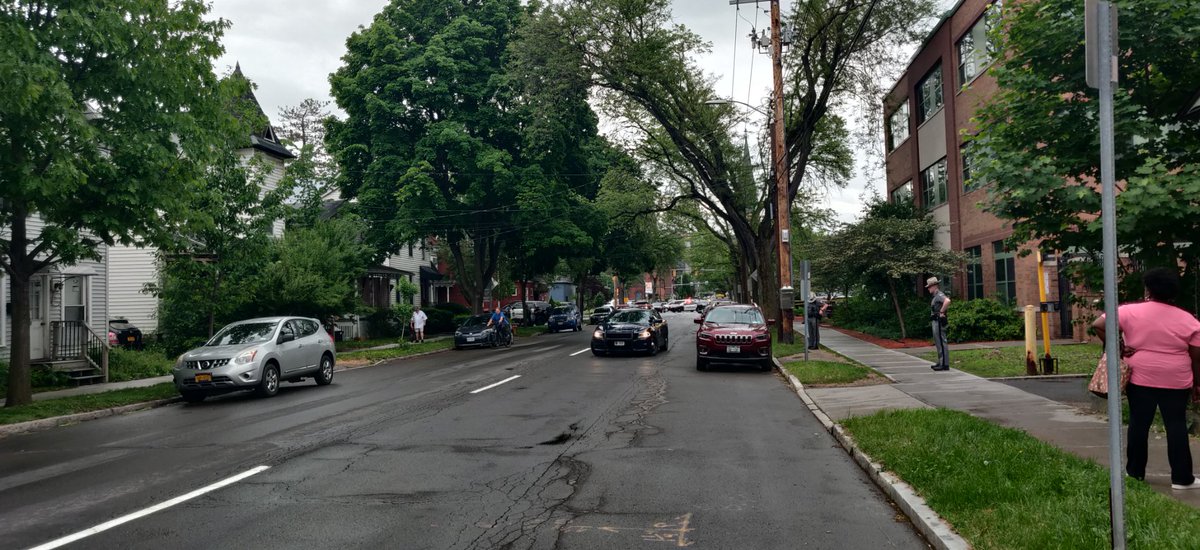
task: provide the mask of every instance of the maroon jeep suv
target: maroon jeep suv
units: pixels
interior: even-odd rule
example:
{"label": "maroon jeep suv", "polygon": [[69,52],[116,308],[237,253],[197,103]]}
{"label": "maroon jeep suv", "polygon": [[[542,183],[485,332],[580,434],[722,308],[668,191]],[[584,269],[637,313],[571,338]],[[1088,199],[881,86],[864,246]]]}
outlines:
{"label": "maroon jeep suv", "polygon": [[705,371],[711,363],[746,363],[756,365],[763,371],[770,371],[772,367],[772,339],[769,328],[770,321],[766,320],[758,306],[739,304],[737,305],[723,305],[710,309],[702,316],[698,316],[695,321],[700,326],[696,334],[696,346],[697,350],[696,369]]}

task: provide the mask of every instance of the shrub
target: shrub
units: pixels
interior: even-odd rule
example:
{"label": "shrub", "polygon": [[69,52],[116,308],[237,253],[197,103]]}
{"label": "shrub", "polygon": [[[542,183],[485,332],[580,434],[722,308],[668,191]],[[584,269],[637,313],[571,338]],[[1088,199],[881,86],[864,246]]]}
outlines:
{"label": "shrub", "polygon": [[443,303],[437,304],[428,307],[428,309],[437,309],[450,312],[455,315],[463,315],[470,314],[471,310],[466,306],[453,302],[447,302]]}
{"label": "shrub", "polygon": [[1022,338],[1024,329],[1021,316],[1010,307],[994,299],[977,299],[952,303],[947,314],[949,323],[947,337],[950,342],[1018,340]]}
{"label": "shrub", "polygon": [[120,348],[110,349],[109,360],[109,381],[117,382],[150,378],[171,374],[172,361],[165,355],[151,351],[137,351]]}
{"label": "shrub", "polygon": [[[836,318],[831,320],[838,326],[862,332],[883,338],[900,339],[900,328],[891,299],[886,296],[874,296],[864,292],[860,292],[840,302],[837,307]],[[929,320],[929,305],[911,296],[902,305],[908,338],[929,338],[933,332]]]}
{"label": "shrub", "polygon": [[469,314],[462,314],[460,315],[454,315],[452,319],[453,320],[453,324],[455,328],[460,327],[468,319],[473,316]]}
{"label": "shrub", "polygon": [[426,334],[432,334],[453,332],[457,326],[454,322],[454,314],[448,311],[439,309],[430,309],[425,311],[428,318],[426,328]]}
{"label": "shrub", "polygon": [[[36,367],[31,370],[31,387],[36,388],[53,388],[67,386],[70,384],[70,380],[65,374],[51,371],[48,367]],[[7,388],[9,365],[4,362],[0,362],[0,393],[7,393]]]}

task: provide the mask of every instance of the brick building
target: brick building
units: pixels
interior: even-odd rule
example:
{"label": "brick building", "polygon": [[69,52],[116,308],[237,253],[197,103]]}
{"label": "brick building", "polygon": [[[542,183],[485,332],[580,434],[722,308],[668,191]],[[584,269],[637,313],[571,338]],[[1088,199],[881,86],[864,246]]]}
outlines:
{"label": "brick building", "polygon": [[[887,195],[890,201],[911,200],[926,209],[941,226],[934,240],[939,246],[965,253],[970,259],[965,271],[951,276],[950,290],[953,297],[971,299],[995,296],[1017,307],[1040,303],[1036,254],[1023,257],[1004,243],[1013,232],[1006,222],[982,210],[981,203],[987,199],[987,184],[970,179],[971,161],[964,148],[964,136],[974,131],[971,119],[976,110],[996,92],[996,82],[986,71],[995,55],[988,40],[988,27],[996,22],[1001,3],[990,0],[960,0],[928,35],[884,100]],[[1046,262],[1048,301],[1055,301],[1068,290],[1053,262]],[[1069,307],[1051,317],[1052,334],[1063,337],[1071,332]],[[1019,248],[1033,250],[1034,242]]]}

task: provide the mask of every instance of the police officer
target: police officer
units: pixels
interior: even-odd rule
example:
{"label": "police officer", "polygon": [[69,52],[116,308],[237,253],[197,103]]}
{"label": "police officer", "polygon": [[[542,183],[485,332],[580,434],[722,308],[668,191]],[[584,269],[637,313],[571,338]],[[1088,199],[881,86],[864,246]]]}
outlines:
{"label": "police officer", "polygon": [[932,277],[927,280],[926,288],[932,296],[931,307],[931,319],[933,338],[933,342],[938,354],[938,363],[930,367],[935,371],[944,371],[949,370],[948,350],[946,338],[947,320],[946,312],[951,301],[940,289],[938,277]]}

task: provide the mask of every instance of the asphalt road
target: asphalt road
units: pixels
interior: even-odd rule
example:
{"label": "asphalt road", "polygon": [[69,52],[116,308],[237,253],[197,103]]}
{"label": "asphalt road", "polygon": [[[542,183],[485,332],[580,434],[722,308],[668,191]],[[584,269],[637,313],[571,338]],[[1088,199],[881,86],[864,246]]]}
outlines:
{"label": "asphalt road", "polygon": [[287,384],[274,399],[235,394],[196,405],[176,405],[0,440],[0,548],[30,548],[73,535],[79,538],[63,547],[97,549],[290,548],[520,549],[693,548],[923,548],[927,546],[776,375],[738,368],[695,371],[691,314],[669,315],[672,347],[658,356],[596,358],[586,351],[590,331],[525,338],[511,349],[451,352],[337,373],[333,385]]}

